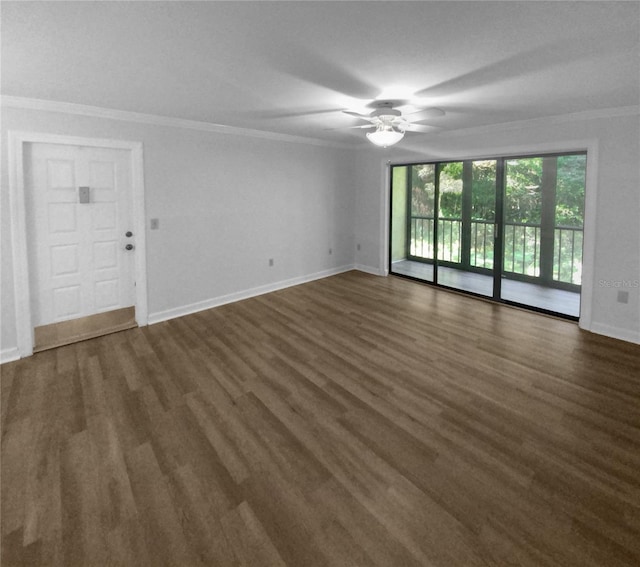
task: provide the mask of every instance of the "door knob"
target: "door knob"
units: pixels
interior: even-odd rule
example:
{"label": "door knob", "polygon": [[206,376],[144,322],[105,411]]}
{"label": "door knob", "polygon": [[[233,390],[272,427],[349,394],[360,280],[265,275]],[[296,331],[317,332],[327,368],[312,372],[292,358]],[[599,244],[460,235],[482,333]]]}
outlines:
{"label": "door knob", "polygon": [[130,237],[134,234],[130,231],[127,231],[125,234],[126,237]]}
{"label": "door knob", "polygon": [[133,250],[134,248],[135,247],[131,244],[127,244],[125,247],[125,250]]}

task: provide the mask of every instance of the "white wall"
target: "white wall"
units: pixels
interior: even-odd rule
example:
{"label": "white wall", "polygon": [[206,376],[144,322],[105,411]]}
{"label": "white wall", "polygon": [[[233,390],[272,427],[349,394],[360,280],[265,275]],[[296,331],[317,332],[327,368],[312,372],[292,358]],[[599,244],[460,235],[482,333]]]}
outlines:
{"label": "white wall", "polygon": [[[10,357],[16,346],[13,273],[7,173],[7,131],[25,131],[87,137],[141,141],[144,145],[146,219],[159,218],[161,229],[147,232],[147,259],[149,320],[153,321],[252,293],[335,272],[353,265],[354,151],[293,142],[154,125],[28,109],[2,108],[2,173],[1,184],[2,296],[1,349],[5,359]],[[268,258],[274,258],[275,266],[269,267]]]}
{"label": "white wall", "polygon": [[[9,218],[7,164],[7,131],[14,130],[144,142],[146,218],[160,218],[160,231],[147,231],[149,317],[152,321],[333,272],[355,265],[373,273],[385,274],[388,239],[387,162],[415,161],[564,149],[591,139],[597,146],[597,207],[593,232],[595,239],[591,300],[582,310],[591,314],[583,326],[600,333],[640,343],[640,289],[629,287],[629,304],[616,303],[617,288],[600,286],[600,282],[640,281],[640,126],[637,114],[562,121],[540,121],[518,126],[443,134],[421,139],[408,135],[398,147],[386,150],[364,146],[356,151],[296,143],[28,109],[4,108],[2,113],[1,244],[1,353],[6,360],[16,347],[11,232]],[[275,267],[268,267],[268,258],[275,258]]]}
{"label": "white wall", "polygon": [[421,139],[406,137],[400,145],[386,150],[362,149],[356,159],[357,182],[356,187],[356,214],[354,224],[354,239],[362,245],[355,258],[356,264],[366,266],[372,271],[383,273],[386,269],[387,225],[386,164],[451,158],[505,155],[509,153],[579,149],[588,141],[597,147],[596,174],[593,185],[597,196],[595,207],[595,223],[589,228],[595,242],[591,281],[583,283],[583,289],[591,298],[588,306],[583,304],[581,326],[595,332],[640,343],[640,287],[624,287],[629,293],[629,304],[617,303],[617,287],[608,287],[607,282],[638,282],[640,277],[640,125],[637,110],[630,109],[621,115],[569,117],[562,119],[532,121],[524,124],[448,133]]}

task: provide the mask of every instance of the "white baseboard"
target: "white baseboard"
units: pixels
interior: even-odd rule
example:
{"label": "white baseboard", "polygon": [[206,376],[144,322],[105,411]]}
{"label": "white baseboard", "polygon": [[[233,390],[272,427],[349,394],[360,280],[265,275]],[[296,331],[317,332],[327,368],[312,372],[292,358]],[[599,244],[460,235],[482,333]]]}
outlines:
{"label": "white baseboard", "polygon": [[281,281],[218,297],[150,314],[148,318],[148,323],[153,324],[220,306],[294,286],[346,272],[354,269],[354,265],[346,265],[299,277]]}
{"label": "white baseboard", "polygon": [[17,347],[9,348],[0,350],[0,364],[2,364],[20,359],[20,353]]}
{"label": "white baseboard", "polygon": [[387,275],[384,270],[380,270],[379,268],[375,268],[368,266],[360,264],[356,264],[353,268],[359,271],[361,271],[372,275],[381,276],[385,276]]}
{"label": "white baseboard", "polygon": [[625,341],[637,344],[640,344],[640,331],[636,331],[615,327],[609,325],[598,323],[592,323],[591,328],[586,330],[598,334]]}

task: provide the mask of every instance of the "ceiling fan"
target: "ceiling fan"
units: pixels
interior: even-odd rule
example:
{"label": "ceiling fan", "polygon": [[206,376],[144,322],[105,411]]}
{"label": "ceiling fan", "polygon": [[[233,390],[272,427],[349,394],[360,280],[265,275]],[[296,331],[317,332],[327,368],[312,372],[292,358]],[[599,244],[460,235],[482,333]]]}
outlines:
{"label": "ceiling fan", "polygon": [[438,108],[426,108],[403,115],[398,108],[409,103],[404,100],[375,100],[366,106],[373,109],[369,115],[343,109],[343,113],[368,121],[369,124],[349,127],[361,129],[375,128],[375,130],[366,134],[368,139],[374,144],[381,147],[387,147],[399,142],[407,131],[420,132],[429,132],[433,130],[432,126],[417,123],[429,117],[441,116],[446,113]]}

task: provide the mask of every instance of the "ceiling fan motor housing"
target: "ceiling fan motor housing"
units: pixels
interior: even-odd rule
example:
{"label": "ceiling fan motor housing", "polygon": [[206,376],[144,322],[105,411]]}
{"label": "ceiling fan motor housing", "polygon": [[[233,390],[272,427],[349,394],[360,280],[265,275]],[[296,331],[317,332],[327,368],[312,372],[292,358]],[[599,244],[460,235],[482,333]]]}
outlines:
{"label": "ceiling fan motor housing", "polygon": [[374,111],[369,115],[372,117],[383,117],[381,116],[397,117],[401,116],[401,112],[399,110],[386,108],[384,109],[378,109]]}
{"label": "ceiling fan motor housing", "polygon": [[395,108],[393,101],[382,101],[377,104],[375,109],[371,112],[370,117],[401,117],[401,112]]}

